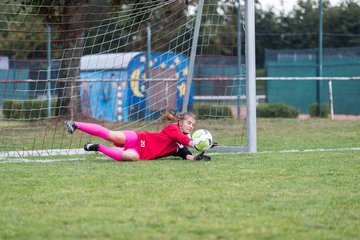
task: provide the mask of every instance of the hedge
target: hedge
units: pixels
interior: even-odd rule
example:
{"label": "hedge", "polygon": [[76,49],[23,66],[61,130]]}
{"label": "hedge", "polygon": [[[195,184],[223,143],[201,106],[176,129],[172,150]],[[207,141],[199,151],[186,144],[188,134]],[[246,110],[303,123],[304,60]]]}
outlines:
{"label": "hedge", "polygon": [[[3,113],[5,118],[12,119],[18,119],[35,120],[48,117],[48,101],[45,99],[40,100],[38,99],[26,100],[8,99],[4,99],[3,106]],[[57,100],[53,99],[51,102],[51,116],[55,116],[55,111],[57,104]]]}
{"label": "hedge", "polygon": [[299,110],[293,107],[287,105],[283,103],[270,103],[272,104],[266,103],[260,103],[257,107],[256,111],[257,115],[257,117],[264,118],[297,118],[299,114]]}
{"label": "hedge", "polygon": [[[309,113],[311,117],[320,117],[319,112],[320,114],[319,103],[314,103],[309,106]],[[321,104],[321,117],[323,118],[327,118],[329,114],[329,110],[328,105],[324,104]]]}
{"label": "hedge", "polygon": [[194,110],[197,114],[199,119],[213,119],[226,118],[230,118],[234,117],[232,115],[231,108],[227,106],[219,106],[208,104],[198,104],[194,106]]}

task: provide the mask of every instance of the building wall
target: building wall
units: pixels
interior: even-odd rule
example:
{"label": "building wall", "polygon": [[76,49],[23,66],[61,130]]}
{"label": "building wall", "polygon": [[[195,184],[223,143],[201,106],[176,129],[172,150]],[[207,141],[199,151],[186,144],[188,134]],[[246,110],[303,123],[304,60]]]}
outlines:
{"label": "building wall", "polygon": [[[308,109],[311,104],[317,102],[320,93],[321,102],[329,104],[329,87],[327,80],[323,80],[320,85],[314,80],[268,80],[266,86],[267,101],[270,103],[281,102],[290,105],[299,109],[301,113],[308,113]],[[304,51],[304,54],[298,51],[294,53],[289,52],[286,54],[281,50],[276,54],[273,50],[266,59],[266,77],[312,77],[317,76],[317,72],[316,51]],[[324,51],[323,64],[323,77],[347,77],[360,76],[360,56],[357,56],[357,52],[360,48],[355,51],[347,50],[342,54],[338,51]],[[334,112],[336,114],[343,114],[360,115],[360,80],[332,80]],[[353,55],[349,55],[352,51]]]}

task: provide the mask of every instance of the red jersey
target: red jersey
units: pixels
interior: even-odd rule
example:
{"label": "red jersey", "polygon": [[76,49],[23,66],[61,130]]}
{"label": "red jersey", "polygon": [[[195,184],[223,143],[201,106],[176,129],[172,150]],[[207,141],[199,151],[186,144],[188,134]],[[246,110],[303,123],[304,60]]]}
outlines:
{"label": "red jersey", "polygon": [[189,137],[182,132],[177,124],[170,124],[159,132],[137,132],[138,136],[138,148],[141,160],[147,160],[159,158],[173,155],[177,152],[179,147],[177,143],[187,146],[191,140]]}

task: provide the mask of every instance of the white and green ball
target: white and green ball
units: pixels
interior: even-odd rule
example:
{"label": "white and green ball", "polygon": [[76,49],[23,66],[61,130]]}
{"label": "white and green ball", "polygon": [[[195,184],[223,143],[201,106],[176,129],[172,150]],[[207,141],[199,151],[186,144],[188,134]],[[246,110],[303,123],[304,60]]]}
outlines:
{"label": "white and green ball", "polygon": [[196,130],[191,136],[192,140],[194,144],[194,148],[199,151],[201,151],[206,150],[211,148],[213,142],[212,135],[210,132],[204,129],[198,129],[200,130]]}

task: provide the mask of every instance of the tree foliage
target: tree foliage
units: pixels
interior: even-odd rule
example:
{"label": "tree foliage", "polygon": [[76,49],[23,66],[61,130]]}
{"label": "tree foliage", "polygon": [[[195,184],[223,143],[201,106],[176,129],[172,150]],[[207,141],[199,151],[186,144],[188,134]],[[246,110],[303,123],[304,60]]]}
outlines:
{"label": "tree foliage", "polygon": [[[98,0],[7,0],[11,3],[7,12],[15,13],[3,16],[4,20],[0,24],[1,29],[13,29],[38,28],[44,31],[41,41],[31,41],[39,36],[19,31],[1,31],[1,39],[17,38],[17,49],[23,49],[27,51],[13,51],[12,41],[1,41],[0,46],[2,53],[11,57],[24,58],[45,57],[39,55],[39,49],[46,50],[45,24],[50,24],[53,31],[53,58],[64,58],[64,50],[76,47],[82,50],[77,55],[101,52],[123,52],[138,50],[138,46],[144,46],[143,41],[146,41],[146,25],[148,21],[152,23],[153,42],[152,47],[157,50],[171,49],[182,52],[189,47],[192,32],[187,30],[186,21],[192,17],[187,11],[181,11],[184,1],[174,1],[163,8],[157,8],[152,12],[141,12],[139,7],[145,2],[152,4],[158,4],[165,1],[131,0],[102,0],[100,4],[109,8],[97,8]],[[284,49],[317,48],[318,38],[319,7],[317,0],[298,0],[296,6],[288,13],[276,13],[275,9],[263,10],[260,4],[256,4],[256,42],[257,64],[261,66],[264,60],[264,49]],[[202,36],[207,36],[200,39],[200,45],[204,42],[203,52],[211,54],[232,55],[236,54],[236,41],[238,1],[234,0],[221,1],[217,0],[208,0],[203,13],[212,12],[203,19]],[[360,14],[360,7],[357,0],[346,0],[338,6],[332,6],[328,0],[323,0],[324,47],[334,48],[356,46],[360,44],[360,22],[358,18]],[[182,39],[175,38],[177,32],[167,31],[166,27],[171,24],[177,24],[178,30],[186,33]],[[104,20],[100,19],[105,10],[113,12],[117,16]],[[29,26],[16,19],[27,17],[27,22],[35,23]],[[97,21],[103,21],[99,28],[92,28],[91,24]],[[77,41],[79,36],[85,36],[84,42]],[[131,11],[133,19],[125,18],[125,10],[127,17]],[[69,8],[65,6],[85,6],[76,8]],[[244,16],[244,6],[241,6],[242,16]],[[231,14],[233,18],[226,18],[227,13]],[[188,1],[195,6],[197,1]],[[70,21],[77,24],[65,24]],[[63,41],[69,39],[74,41]],[[242,44],[244,48],[244,38]],[[162,21],[158,21],[161,17]]]}
{"label": "tree foliage", "polygon": [[[79,100],[70,96],[79,96],[79,93],[70,93],[71,89],[79,90],[78,84],[80,57],[86,54],[138,51],[146,51],[146,25],[150,24],[152,28],[152,40],[151,44],[153,51],[172,51],[187,54],[191,44],[192,29],[187,25],[194,23],[195,16],[184,8],[185,1],[175,1],[165,0],[160,1],[152,0],[101,0],[101,8],[98,0],[7,0],[6,9],[0,23],[2,41],[0,43],[1,54],[18,59],[45,59],[47,51],[47,32],[46,27],[50,25],[52,32],[52,59],[61,59],[58,79],[59,97],[63,100],[59,102],[59,115],[69,115],[70,105],[74,106],[75,111],[81,112]],[[266,10],[261,9],[260,4],[256,0],[256,57],[258,66],[263,66],[265,49],[284,49],[317,48],[319,23],[319,8],[317,0],[298,0],[296,6],[288,13],[276,13],[274,9]],[[244,6],[239,6],[239,0],[206,0],[199,42],[203,54],[233,56],[237,55],[237,25],[240,19],[244,25]],[[324,47],[332,48],[358,46],[360,42],[360,7],[357,0],[347,0],[337,6],[332,6],[328,0],[323,0]],[[155,6],[152,11],[144,11],[142,6]],[[196,8],[197,1],[186,1]],[[242,36],[246,35],[246,29],[242,28]],[[240,45],[244,46],[244,36]],[[240,11],[241,18],[236,14]]]}
{"label": "tree foliage", "polygon": [[[264,11],[257,8],[256,15],[257,61],[257,65],[262,65],[264,60],[264,49],[289,49],[318,48],[319,24],[319,10],[318,1],[310,0],[298,0],[296,6],[287,14],[282,13],[278,15],[271,11]],[[360,22],[358,16],[360,16],[360,6],[358,2],[353,0],[347,0],[337,6],[332,6],[328,0],[323,0],[323,40],[325,48],[334,48],[358,46],[360,42]]]}

